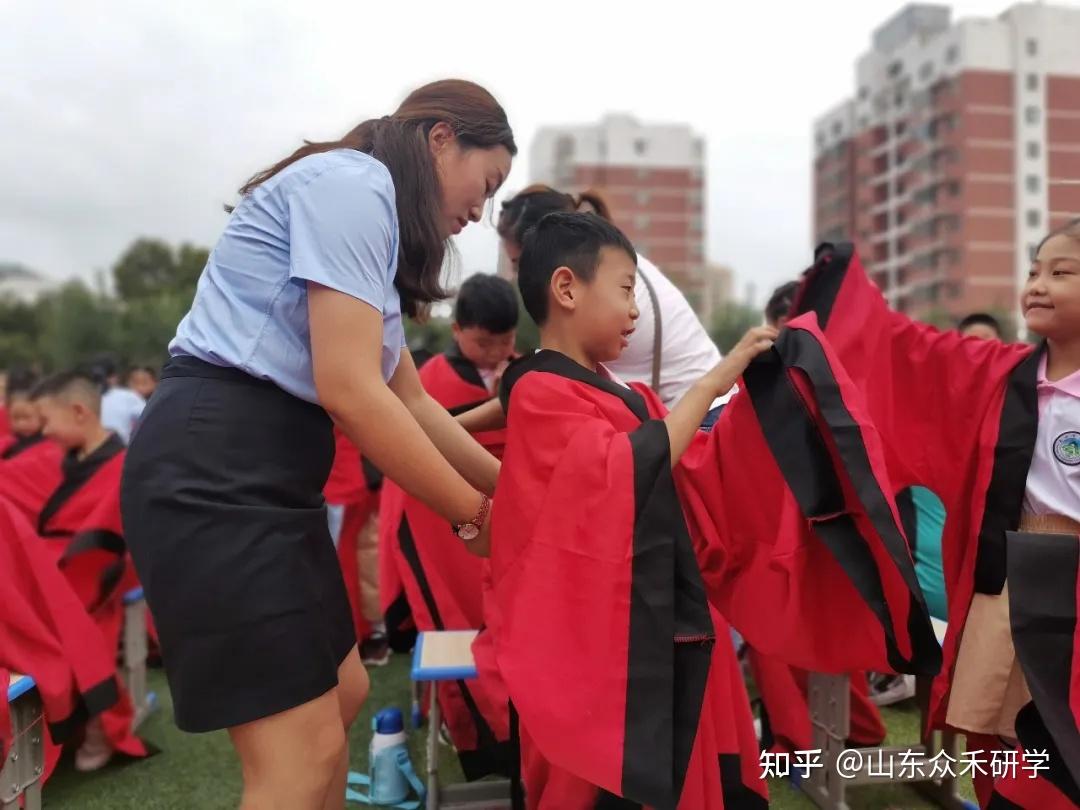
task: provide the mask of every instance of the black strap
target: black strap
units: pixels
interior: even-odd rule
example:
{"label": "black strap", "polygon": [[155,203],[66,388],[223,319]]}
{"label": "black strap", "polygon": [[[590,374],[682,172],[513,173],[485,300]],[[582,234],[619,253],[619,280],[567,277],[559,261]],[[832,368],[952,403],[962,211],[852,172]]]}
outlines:
{"label": "black strap", "polygon": [[654,315],[653,320],[654,328],[651,379],[651,387],[655,392],[660,393],[660,378],[662,363],[662,344],[663,337],[662,316],[656,291],[647,274],[639,267],[638,274],[644,284],[652,305]]}

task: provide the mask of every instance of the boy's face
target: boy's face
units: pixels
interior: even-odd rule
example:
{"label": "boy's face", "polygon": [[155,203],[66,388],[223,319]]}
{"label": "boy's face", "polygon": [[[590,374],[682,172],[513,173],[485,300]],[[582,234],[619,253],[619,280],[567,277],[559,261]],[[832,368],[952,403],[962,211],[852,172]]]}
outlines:
{"label": "boy's face", "polygon": [[144,370],[139,369],[134,371],[129,375],[128,384],[131,389],[147,400],[154,391],[156,386],[156,382],[153,376]]}
{"label": "boy's face", "polygon": [[1059,235],[1050,239],[1043,245],[1034,261],[1021,295],[1021,305],[1026,325],[1033,332],[1048,339],[1071,340],[1080,335],[1080,242],[1066,235]]}
{"label": "boy's face", "polygon": [[31,436],[41,432],[43,421],[36,405],[26,396],[21,394],[13,397],[8,406],[8,416],[12,434],[21,437]]}
{"label": "boy's face", "polygon": [[52,396],[45,396],[35,402],[43,421],[42,431],[44,435],[66,449],[80,449],[85,446],[99,418],[85,403],[74,399],[70,400]]}
{"label": "boy's face", "polygon": [[589,357],[596,362],[607,362],[617,359],[628,344],[629,335],[635,329],[635,321],[639,314],[635,300],[636,265],[629,255],[619,248],[605,247],[601,249],[594,279],[588,283],[576,279],[577,288],[575,313],[577,336]]}
{"label": "boy's face", "polygon": [[516,338],[516,328],[502,333],[494,333],[480,326],[461,327],[456,322],[452,326],[453,334],[463,356],[480,369],[488,370],[493,369],[506,360],[512,355]]}

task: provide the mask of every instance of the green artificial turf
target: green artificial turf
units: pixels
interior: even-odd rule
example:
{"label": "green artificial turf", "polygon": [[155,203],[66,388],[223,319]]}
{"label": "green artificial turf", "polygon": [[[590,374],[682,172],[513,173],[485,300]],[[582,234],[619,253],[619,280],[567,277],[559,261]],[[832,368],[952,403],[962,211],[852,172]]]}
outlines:
{"label": "green artificial turf", "polygon": [[[162,671],[153,669],[149,674],[150,688],[157,692],[160,709],[145,722],[140,735],[161,751],[147,760],[115,762],[95,774],[81,774],[74,771],[68,754],[44,790],[44,806],[50,810],[218,810],[236,808],[241,790],[239,769],[225,732],[200,735],[183,734],[172,723],[172,706]],[[407,656],[398,655],[385,667],[372,670],[372,693],[350,736],[352,769],[366,772],[372,712],[394,704],[408,715],[411,698]],[[934,807],[909,788],[900,785],[852,788],[848,795],[852,810],[916,809]],[[917,740],[918,712],[911,701],[901,707],[882,710],[889,730],[889,744],[905,745]],[[771,807],[777,810],[808,810],[815,806],[784,780],[771,780]],[[452,752],[445,747],[440,758],[440,775],[446,784],[462,780],[462,776]],[[410,734],[410,744],[415,770],[422,775],[425,767],[424,743],[427,730]],[[970,782],[964,782],[963,795],[972,797]]]}

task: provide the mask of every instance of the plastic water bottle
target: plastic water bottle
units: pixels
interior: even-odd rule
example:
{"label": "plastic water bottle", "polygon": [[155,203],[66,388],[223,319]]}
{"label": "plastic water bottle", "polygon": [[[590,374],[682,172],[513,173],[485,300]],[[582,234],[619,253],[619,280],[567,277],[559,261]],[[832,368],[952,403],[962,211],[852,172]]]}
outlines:
{"label": "plastic water bottle", "polygon": [[378,711],[373,720],[373,730],[369,750],[369,768],[371,784],[370,792],[372,803],[378,805],[394,805],[407,800],[409,793],[409,783],[399,764],[399,751],[404,749],[407,755],[406,737],[402,712],[395,706]]}

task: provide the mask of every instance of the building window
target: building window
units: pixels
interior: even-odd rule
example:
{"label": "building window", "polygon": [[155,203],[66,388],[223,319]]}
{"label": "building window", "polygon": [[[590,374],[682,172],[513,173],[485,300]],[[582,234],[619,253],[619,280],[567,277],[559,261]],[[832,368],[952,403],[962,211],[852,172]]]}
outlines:
{"label": "building window", "polygon": [[959,48],[955,45],[950,45],[945,52],[945,60],[947,64],[952,64],[956,63],[959,57]]}
{"label": "building window", "polygon": [[861,101],[865,101],[869,95],[869,88],[866,86],[860,86],[858,92],[858,99]]}
{"label": "building window", "polygon": [[1038,245],[1035,243],[1029,243],[1027,246],[1029,261],[1034,261],[1036,258],[1038,250]]}
{"label": "building window", "polygon": [[934,68],[933,63],[927,62],[920,67],[919,74],[920,80],[927,81],[932,77]]}
{"label": "building window", "polygon": [[636,198],[638,205],[645,206],[649,204],[651,199],[651,193],[648,191],[637,191]]}
{"label": "building window", "polygon": [[1033,159],[1039,158],[1041,153],[1041,146],[1039,142],[1035,141],[1028,141],[1026,147],[1027,157]]}
{"label": "building window", "polygon": [[1028,56],[1036,56],[1038,52],[1038,43],[1036,39],[1030,38],[1026,42],[1026,52]]}
{"label": "building window", "polygon": [[1039,74],[1029,73],[1026,77],[1026,86],[1028,91],[1037,91],[1039,88]]}
{"label": "building window", "polygon": [[1031,209],[1026,212],[1026,218],[1027,226],[1031,228],[1038,228],[1041,224],[1041,213],[1037,210]]}
{"label": "building window", "polygon": [[636,227],[641,230],[648,229],[651,221],[649,215],[637,215],[635,222]]}
{"label": "building window", "polygon": [[1025,121],[1029,124],[1037,124],[1040,119],[1040,109],[1036,106],[1029,106],[1025,108]]}
{"label": "building window", "polygon": [[649,175],[649,169],[639,168],[636,173],[637,179],[641,181],[648,179]]}
{"label": "building window", "polygon": [[648,144],[647,139],[639,138],[634,140],[634,146],[635,154],[641,156],[645,154],[647,150]]}
{"label": "building window", "polygon": [[1025,185],[1028,192],[1037,193],[1040,189],[1040,179],[1038,175],[1028,175],[1025,181]]}
{"label": "building window", "polygon": [[702,217],[696,216],[691,218],[690,223],[690,229],[692,232],[699,233],[703,230],[703,222]]}
{"label": "building window", "polygon": [[700,260],[703,256],[703,246],[699,243],[695,243],[692,247],[692,256],[696,259]]}
{"label": "building window", "polygon": [[903,70],[903,61],[898,60],[889,65],[887,70],[889,78],[897,78]]}

